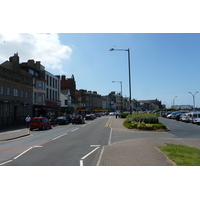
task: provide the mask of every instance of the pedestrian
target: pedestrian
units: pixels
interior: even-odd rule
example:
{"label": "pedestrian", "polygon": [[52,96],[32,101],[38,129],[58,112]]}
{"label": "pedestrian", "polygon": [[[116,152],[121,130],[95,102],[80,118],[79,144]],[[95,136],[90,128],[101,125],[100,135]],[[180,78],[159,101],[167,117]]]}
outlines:
{"label": "pedestrian", "polygon": [[31,119],[32,118],[28,115],[25,119],[26,123],[26,127],[29,128],[30,123]]}

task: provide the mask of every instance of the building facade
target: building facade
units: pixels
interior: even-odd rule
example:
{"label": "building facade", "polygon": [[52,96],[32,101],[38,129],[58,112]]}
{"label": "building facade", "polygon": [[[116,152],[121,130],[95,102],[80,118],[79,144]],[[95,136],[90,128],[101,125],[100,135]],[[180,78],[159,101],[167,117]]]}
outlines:
{"label": "building facade", "polygon": [[45,100],[46,92],[45,87],[46,83],[45,78],[45,67],[40,64],[40,61],[29,60],[26,62],[22,62],[20,65],[21,69],[22,69],[31,75],[33,80],[33,101],[32,99],[33,105],[33,117],[37,117],[43,114],[43,109],[45,106]]}
{"label": "building facade", "polygon": [[28,115],[32,116],[32,108],[33,102],[32,104],[33,94],[33,82],[32,75],[21,69],[19,65],[19,57],[17,53],[15,54],[9,58],[9,61],[6,61],[0,65],[0,127],[12,125],[17,124],[23,124],[25,121],[25,117]]}
{"label": "building facade", "polygon": [[43,110],[44,115],[47,117],[55,116],[55,117],[59,115],[60,111],[61,102],[60,99],[60,81],[58,77],[45,70],[45,75],[46,87],[46,91],[45,108]]}

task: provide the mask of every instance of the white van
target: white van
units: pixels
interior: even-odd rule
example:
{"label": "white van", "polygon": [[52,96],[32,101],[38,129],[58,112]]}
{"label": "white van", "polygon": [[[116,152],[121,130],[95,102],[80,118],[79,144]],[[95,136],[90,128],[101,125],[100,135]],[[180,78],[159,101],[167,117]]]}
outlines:
{"label": "white van", "polygon": [[200,118],[200,112],[192,112],[190,113],[189,114],[189,122],[191,123],[195,123],[195,119],[198,118]]}

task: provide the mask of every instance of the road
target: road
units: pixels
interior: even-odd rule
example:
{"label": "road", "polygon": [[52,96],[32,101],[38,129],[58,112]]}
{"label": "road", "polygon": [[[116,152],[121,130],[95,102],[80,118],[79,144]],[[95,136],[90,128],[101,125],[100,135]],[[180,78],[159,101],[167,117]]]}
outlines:
{"label": "road", "polygon": [[0,165],[5,166],[81,166],[79,165],[88,166],[96,166],[102,147],[108,143],[110,131],[110,126],[105,126],[109,119],[109,117],[102,117],[92,121],[88,121],[84,124],[78,124],[74,125],[70,124],[61,126],[61,125],[49,130],[41,131],[30,131],[31,135],[24,138],[3,143],[0,143]]}
{"label": "road", "polygon": [[159,118],[159,121],[164,124],[170,129],[169,133],[170,133],[177,137],[177,138],[190,139],[200,139],[200,126],[195,124],[187,123],[186,123],[179,121],[171,119],[163,118]]}

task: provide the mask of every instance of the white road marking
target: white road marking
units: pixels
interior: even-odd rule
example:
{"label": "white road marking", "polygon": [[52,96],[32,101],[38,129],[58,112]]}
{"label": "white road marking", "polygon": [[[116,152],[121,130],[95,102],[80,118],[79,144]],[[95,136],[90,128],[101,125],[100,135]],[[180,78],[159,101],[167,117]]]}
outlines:
{"label": "white road marking", "polygon": [[99,147],[101,145],[90,145],[90,147]]}
{"label": "white road marking", "polygon": [[0,166],[6,164],[10,162],[12,162],[12,160],[8,160],[10,161],[7,161],[3,163],[0,164]]}
{"label": "white road marking", "polygon": [[112,131],[113,129],[111,127],[110,133],[109,140],[108,144],[110,145],[111,141]]}
{"label": "white road marking", "polygon": [[80,128],[77,128],[71,131],[72,132],[73,132],[79,129]]}
{"label": "white road marking", "polygon": [[20,154],[14,158],[12,159],[17,159],[18,158],[33,148],[41,147],[43,146],[35,146],[31,147]]}
{"label": "white road marking", "polygon": [[14,158],[15,159],[19,158],[21,156],[33,148],[34,147],[30,147],[30,148],[26,150]]}
{"label": "white road marking", "polygon": [[55,140],[63,136],[67,135],[67,133],[64,134],[59,136],[54,138],[54,139],[51,140]]}
{"label": "white road marking", "polygon": [[84,127],[88,124],[86,124],[81,127]]}
{"label": "white road marking", "polygon": [[80,166],[83,166],[83,160],[95,151],[101,146],[99,144],[98,147],[97,147],[93,150],[87,154],[83,157],[81,158],[80,162]]}

